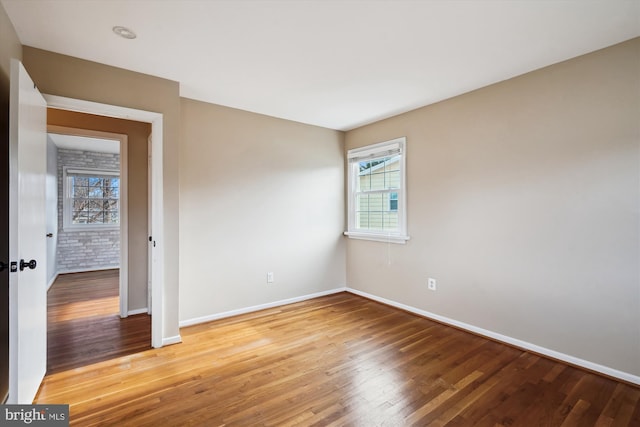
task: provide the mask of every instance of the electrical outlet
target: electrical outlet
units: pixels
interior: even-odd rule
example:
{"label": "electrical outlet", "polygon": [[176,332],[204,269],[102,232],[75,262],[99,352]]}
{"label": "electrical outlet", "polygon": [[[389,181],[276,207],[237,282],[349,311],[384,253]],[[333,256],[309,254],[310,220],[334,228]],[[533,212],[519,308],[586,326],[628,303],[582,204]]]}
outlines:
{"label": "electrical outlet", "polygon": [[437,288],[436,279],[432,278],[429,278],[428,281],[428,289],[434,291],[436,291]]}
{"label": "electrical outlet", "polygon": [[272,272],[268,272],[267,275],[267,283],[273,283],[274,281],[274,273]]}

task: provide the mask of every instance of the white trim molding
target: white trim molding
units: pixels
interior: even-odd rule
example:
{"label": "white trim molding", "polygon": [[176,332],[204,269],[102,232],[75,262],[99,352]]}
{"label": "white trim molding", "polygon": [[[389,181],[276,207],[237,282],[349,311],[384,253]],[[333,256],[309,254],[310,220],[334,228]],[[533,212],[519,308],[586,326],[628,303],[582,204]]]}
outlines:
{"label": "white trim molding", "polygon": [[57,272],[53,275],[53,276],[51,280],[48,282],[47,287],[47,292],[48,292],[53,284],[54,284],[58,277],[61,273]]}
{"label": "white trim molding", "polygon": [[94,267],[82,268],[66,270],[61,270],[56,272],[56,278],[60,275],[67,274],[80,273],[98,271],[111,270],[116,269],[120,269],[120,265],[116,265],[114,266]]}
{"label": "white trim molding", "polygon": [[409,236],[405,236],[387,235],[376,233],[369,233],[361,232],[347,231],[342,234],[348,237],[354,239],[367,240],[388,243],[405,244],[410,238]]}
{"label": "white trim molding", "polygon": [[182,342],[181,336],[179,335],[177,335],[175,336],[163,338],[162,342],[162,346],[177,344]]}
{"label": "white trim molding", "polygon": [[[409,239],[407,228],[407,213],[406,168],[406,137],[400,137],[391,140],[352,149],[347,151],[347,229],[343,234],[349,238],[399,244],[405,244]],[[380,217],[379,229],[369,223],[372,219],[367,216],[367,226],[360,227],[358,219],[359,199],[362,196],[378,198],[382,206],[374,209],[381,209],[389,215],[395,210],[397,214],[397,229],[384,230],[384,218]],[[372,182],[365,188],[361,188],[361,176],[385,176],[396,172],[400,173],[396,185],[390,184],[396,180],[387,181],[385,177],[385,184],[380,188],[375,187]],[[398,163],[398,170],[386,171],[387,165]],[[362,164],[368,165],[364,171],[359,169]],[[388,196],[388,204],[386,208],[383,199]],[[396,202],[395,209],[391,208],[391,200]],[[386,162],[371,165],[373,161],[382,161]],[[384,168],[380,173],[380,168]]]}
{"label": "white trim molding", "polygon": [[148,314],[148,308],[146,307],[142,308],[133,310],[129,310],[127,313],[127,316],[142,314]]}
{"label": "white trim molding", "polygon": [[351,288],[346,288],[348,292],[397,308],[452,326],[501,342],[526,350],[574,365],[580,367],[631,383],[640,385],[640,376],[635,375],[585,360],[518,339],[504,335],[462,322],[397,302],[381,297]]}
{"label": "white trim molding", "polygon": [[340,287],[329,290],[320,292],[287,299],[239,309],[229,311],[180,321],[180,327],[185,327],[217,320],[267,309],[286,305],[324,296],[347,291],[347,287]]}
{"label": "white trim molding", "polygon": [[154,244],[152,264],[152,322],[151,345],[155,348],[162,347],[166,341],[171,341],[176,337],[164,337],[164,329],[165,315],[163,298],[165,286],[164,262],[165,254],[164,236],[163,159],[163,124],[164,116],[160,113],[70,98],[53,95],[43,94],[48,106],[54,108],[151,123],[152,130],[151,137],[151,143],[153,148],[152,165],[152,182],[153,206],[151,207],[152,225]]}

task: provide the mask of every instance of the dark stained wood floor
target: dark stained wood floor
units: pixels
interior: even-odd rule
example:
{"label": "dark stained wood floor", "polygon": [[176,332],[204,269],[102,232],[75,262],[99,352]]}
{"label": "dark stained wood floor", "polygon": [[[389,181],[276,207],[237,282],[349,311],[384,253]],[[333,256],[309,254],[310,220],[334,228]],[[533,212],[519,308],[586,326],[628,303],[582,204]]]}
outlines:
{"label": "dark stained wood floor", "polygon": [[70,403],[71,425],[188,426],[527,426],[640,426],[640,388],[625,384],[486,339],[347,293],[342,293],[181,329],[183,343],[124,356],[71,370],[46,375],[36,403]]}
{"label": "dark stained wood floor", "polygon": [[47,373],[51,374],[138,352],[151,348],[151,329],[150,316],[143,314],[130,316],[122,320],[119,315],[119,270],[110,270],[60,275],[52,286],[48,293],[48,360]]}

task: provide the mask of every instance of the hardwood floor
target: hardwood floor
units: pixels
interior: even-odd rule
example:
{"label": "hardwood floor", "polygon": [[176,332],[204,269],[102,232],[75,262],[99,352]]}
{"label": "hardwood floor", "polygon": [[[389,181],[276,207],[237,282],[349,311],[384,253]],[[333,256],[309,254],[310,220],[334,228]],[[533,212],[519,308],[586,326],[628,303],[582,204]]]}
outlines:
{"label": "hardwood floor", "polygon": [[69,403],[72,425],[193,426],[590,426],[640,426],[640,388],[625,384],[489,340],[347,293],[342,293],[181,329],[183,343],[133,354],[46,376],[36,403]]}
{"label": "hardwood floor", "polygon": [[48,354],[47,373],[51,374],[138,352],[151,348],[151,331],[150,316],[142,314],[121,319],[119,315],[119,270],[110,270],[60,275],[48,292]]}

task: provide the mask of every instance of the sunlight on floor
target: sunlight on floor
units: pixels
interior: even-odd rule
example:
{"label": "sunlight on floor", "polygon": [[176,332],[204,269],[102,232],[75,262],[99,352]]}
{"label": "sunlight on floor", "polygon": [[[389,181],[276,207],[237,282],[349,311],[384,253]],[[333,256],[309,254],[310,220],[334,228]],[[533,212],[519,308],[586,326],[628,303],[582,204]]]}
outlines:
{"label": "sunlight on floor", "polygon": [[58,312],[56,316],[59,321],[65,321],[90,317],[112,315],[120,315],[118,310],[119,298],[117,297],[108,297],[106,298],[94,299],[89,302],[73,302],[62,305],[55,308]]}

